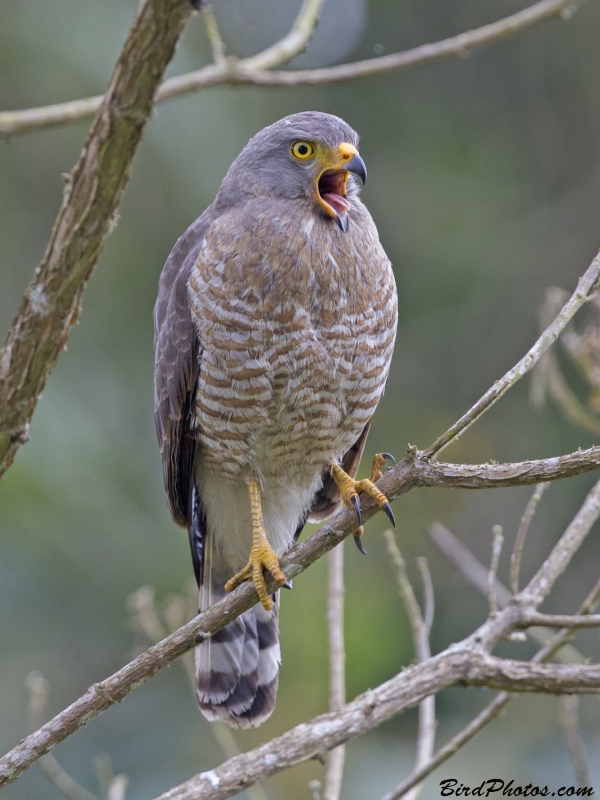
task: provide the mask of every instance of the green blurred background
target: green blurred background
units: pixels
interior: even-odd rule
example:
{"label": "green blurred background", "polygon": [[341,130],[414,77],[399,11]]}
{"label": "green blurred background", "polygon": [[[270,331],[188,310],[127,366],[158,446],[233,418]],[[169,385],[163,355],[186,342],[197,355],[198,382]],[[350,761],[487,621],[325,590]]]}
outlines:
{"label": "green blurred background", "polygon": [[[363,193],[395,268],[400,296],[400,324],[391,377],[368,443],[367,458],[382,448],[401,457],[408,441],[423,448],[466,410],[534,341],[545,288],[554,284],[571,290],[600,246],[600,5],[593,0],[568,21],[552,21],[475,55],[351,84],[299,90],[217,88],[159,106],[141,146],[122,205],[120,223],[108,242],[84,299],[84,312],[38,406],[28,443],[0,484],[0,751],[6,751],[28,732],[26,675],[40,669],[52,684],[48,713],[55,713],[121,665],[143,644],[128,623],[127,598],[142,585],[154,586],[159,606],[173,593],[183,593],[192,573],[185,534],[171,523],[164,498],[152,416],[152,311],[159,273],[174,241],[211,201],[230,163],[255,131],[289,113],[313,108],[341,115],[360,132],[370,179]],[[0,35],[0,108],[9,109],[52,103],[103,92],[135,11],[135,0],[2,0]],[[174,665],[55,749],[56,756],[78,780],[97,792],[94,759],[103,752],[131,780],[127,800],[146,799],[221,761],[221,754],[208,725],[199,714],[180,665]],[[480,492],[416,490],[395,503],[397,537],[417,584],[416,556],[428,556],[437,594],[432,644],[435,651],[468,634],[486,616],[486,604],[434,550],[425,532],[433,520],[442,520],[487,564],[493,524],[503,524],[507,540],[499,574],[505,579],[512,540],[531,489]],[[76,161],[89,123],[0,141],[0,329],[7,330],[47,241],[64,189],[60,178]],[[321,65],[400,50],[484,24],[523,7],[513,1],[326,0],[321,30],[298,65]],[[381,514],[366,526],[367,559],[347,542],[347,665],[349,697],[390,677],[414,658],[410,638],[381,535],[386,520]],[[439,797],[438,781],[452,776],[469,785],[494,777],[558,788],[575,780],[559,726],[556,698],[518,697],[504,716],[428,780],[423,798]],[[276,712],[264,728],[235,735],[245,750],[327,709],[326,562],[321,560],[281,600],[283,664]],[[591,445],[592,437],[569,426],[552,406],[535,413],[529,406],[527,378],[446,454],[447,461],[515,460],[555,455]],[[348,745],[344,799],[378,798],[411,770],[417,717],[413,711]],[[242,56],[282,36],[300,5],[299,0],[215,0],[229,51]],[[551,486],[534,521],[525,554],[524,577],[530,576],[577,509],[594,477],[586,476]],[[595,530],[544,608],[557,612],[574,611],[597,578],[600,546]],[[449,690],[438,696],[440,744],[494,696],[485,690]],[[265,782],[270,800],[308,798],[307,781],[324,777],[322,765],[312,761]],[[196,69],[210,58],[199,16],[191,21],[168,74]],[[7,800],[54,800],[61,795],[33,768],[5,791]],[[594,697],[581,704],[584,738],[599,782],[600,703]],[[596,659],[600,656],[598,632],[579,633],[576,644]],[[534,646],[512,644],[497,652],[529,658]]]}

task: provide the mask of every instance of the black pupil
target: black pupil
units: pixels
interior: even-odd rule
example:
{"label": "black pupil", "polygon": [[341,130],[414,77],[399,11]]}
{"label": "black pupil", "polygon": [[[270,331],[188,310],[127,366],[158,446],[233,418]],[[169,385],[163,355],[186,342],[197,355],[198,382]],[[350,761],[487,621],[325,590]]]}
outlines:
{"label": "black pupil", "polygon": [[298,153],[301,155],[305,155],[308,153],[308,149],[307,145],[303,144],[302,144],[298,146]]}

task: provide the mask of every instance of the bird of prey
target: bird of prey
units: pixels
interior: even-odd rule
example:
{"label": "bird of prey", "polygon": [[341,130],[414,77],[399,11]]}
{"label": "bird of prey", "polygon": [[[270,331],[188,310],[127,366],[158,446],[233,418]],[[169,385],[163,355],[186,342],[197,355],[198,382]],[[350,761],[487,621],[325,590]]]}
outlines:
{"label": "bird of prey", "polygon": [[278,560],[297,538],[306,521],[324,520],[343,503],[354,505],[360,520],[359,492],[372,496],[394,519],[386,497],[373,485],[387,454],[376,455],[371,480],[354,480],[372,417],[385,388],[397,327],[397,293],[390,262],[382,248],[374,222],[359,197],[358,176],[364,184],[367,169],[358,151],[358,134],[341,119],[325,113],[305,112],[286,117],[256,133],[232,164],[213,202],[177,241],[161,274],[155,312],[155,414],[167,498],[174,521],[188,531],[202,611],[243,581],[251,578],[262,601],[196,648],[197,698],[205,717],[240,727],[261,724],[273,711],[279,672],[278,595],[268,596],[264,569],[283,587],[287,582]]}

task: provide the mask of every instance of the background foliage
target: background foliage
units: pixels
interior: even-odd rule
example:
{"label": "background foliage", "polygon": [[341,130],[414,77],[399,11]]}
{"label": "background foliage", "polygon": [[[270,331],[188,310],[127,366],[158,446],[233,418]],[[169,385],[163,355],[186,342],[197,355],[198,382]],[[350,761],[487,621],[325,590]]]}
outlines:
{"label": "background foliage", "polygon": [[[348,85],[293,90],[234,88],[211,90],[160,106],[146,134],[123,205],[119,225],[110,239],[84,300],[84,312],[50,381],[31,427],[31,438],[0,485],[0,748],[5,751],[28,730],[26,674],[39,668],[52,683],[51,712],[57,711],[130,657],[136,640],[127,622],[126,599],[140,585],[153,585],[160,601],[184,589],[192,573],[185,534],[172,525],[166,509],[152,419],[152,310],[159,272],[175,240],[213,198],[225,171],[251,135],[280,116],[308,108],[339,114],[359,131],[370,177],[364,195],[395,268],[400,294],[400,327],[392,374],[369,440],[368,456],[381,448],[401,456],[408,442],[425,447],[523,354],[538,333],[538,308],[548,285],[571,288],[598,249],[600,200],[600,52],[597,47],[600,7],[590,2],[569,23],[551,22],[472,57]],[[0,106],[8,110],[103,92],[134,12],[135,0],[48,0],[43,5],[4,0],[0,33]],[[182,669],[177,664],[57,748],[56,755],[78,780],[95,789],[94,757],[105,752],[130,779],[129,800],[150,797],[219,761],[220,752],[192,698]],[[63,190],[60,174],[72,168],[88,125],[82,124],[0,142],[0,328],[8,329],[30,276],[42,254]],[[416,555],[429,556],[437,597],[433,649],[466,635],[486,614],[486,605],[431,548],[425,530],[440,518],[487,563],[493,523],[503,524],[509,546],[530,491],[525,489],[470,493],[427,489],[413,492],[395,503],[399,543],[412,566]],[[465,30],[512,12],[521,4],[506,1],[441,3],[429,0],[327,0],[321,31],[297,65],[322,65],[406,48]],[[367,526],[368,559],[347,545],[347,660],[349,696],[375,685],[412,660],[410,637],[380,533],[386,520],[378,518]],[[437,781],[450,776],[471,785],[492,777],[559,786],[575,782],[557,723],[557,700],[522,696],[506,715],[429,780],[423,797],[438,797]],[[277,711],[263,729],[237,735],[244,750],[327,708],[324,560],[297,580],[282,605],[283,665]],[[447,453],[449,461],[516,460],[554,455],[592,444],[592,436],[569,427],[551,407],[536,413],[529,406],[524,381]],[[417,714],[408,714],[349,744],[344,798],[377,798],[411,768]],[[297,10],[298,0],[217,0],[216,9],[232,53],[244,55],[282,34]],[[550,487],[533,524],[523,567],[526,578],[573,515],[593,477],[587,476]],[[545,610],[573,611],[597,577],[600,543],[591,535]],[[490,698],[484,691],[447,690],[438,700],[441,742]],[[211,57],[198,18],[189,27],[168,74],[195,69]],[[322,776],[322,766],[311,762],[267,782],[269,797],[306,798],[306,781]],[[8,800],[60,797],[34,769],[5,790]],[[589,754],[599,751],[599,702],[592,698],[581,707]],[[598,632],[578,633],[589,652],[600,653]],[[507,576],[508,545],[499,575]]]}

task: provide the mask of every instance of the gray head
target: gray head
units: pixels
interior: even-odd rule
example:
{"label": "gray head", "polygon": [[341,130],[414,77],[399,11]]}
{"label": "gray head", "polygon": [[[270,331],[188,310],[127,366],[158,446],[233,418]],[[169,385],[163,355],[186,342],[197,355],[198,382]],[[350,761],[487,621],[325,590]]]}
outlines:
{"label": "gray head", "polygon": [[304,112],[288,116],[265,128],[253,137],[230,167],[215,201],[216,205],[235,204],[249,196],[303,199],[315,205],[315,211],[335,219],[344,232],[348,226],[347,213],[349,205],[346,196],[358,191],[350,174],[358,174],[364,183],[366,179],[366,169],[357,149],[359,137],[353,129],[339,117],[319,112]]}

